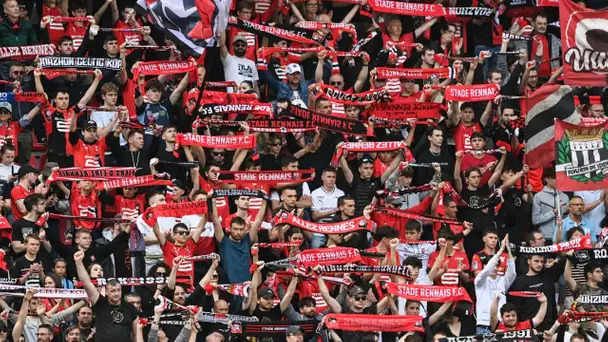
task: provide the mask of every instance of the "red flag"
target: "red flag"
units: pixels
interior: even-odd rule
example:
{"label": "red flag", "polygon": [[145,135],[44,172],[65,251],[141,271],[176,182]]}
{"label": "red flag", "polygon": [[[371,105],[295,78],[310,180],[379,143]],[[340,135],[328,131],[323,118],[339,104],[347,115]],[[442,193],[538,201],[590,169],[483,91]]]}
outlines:
{"label": "red flag", "polygon": [[608,33],[608,11],[603,11],[591,9],[581,6],[569,0],[561,0],[559,4],[562,50],[563,55],[565,83],[569,85],[576,85],[588,87],[604,87],[608,85],[608,59],[606,55],[605,37]]}
{"label": "red flag", "polygon": [[608,123],[605,122],[595,126],[581,126],[567,123],[560,120],[555,120],[555,143],[556,177],[561,191],[599,190],[608,187]]}

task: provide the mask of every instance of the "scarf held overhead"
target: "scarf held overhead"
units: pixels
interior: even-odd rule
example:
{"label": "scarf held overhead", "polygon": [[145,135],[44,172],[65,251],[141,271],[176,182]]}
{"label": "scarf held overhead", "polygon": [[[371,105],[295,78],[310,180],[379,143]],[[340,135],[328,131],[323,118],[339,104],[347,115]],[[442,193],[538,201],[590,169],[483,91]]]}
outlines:
{"label": "scarf held overhead", "polygon": [[234,17],[230,17],[228,20],[229,25],[236,27],[247,32],[262,36],[272,37],[276,38],[278,37],[286,40],[305,44],[320,45],[324,45],[325,39],[322,34],[315,31],[310,31],[303,29],[298,29],[290,28],[292,29],[263,25],[244,20]]}
{"label": "scarf held overhead", "polygon": [[219,114],[220,115],[224,114],[237,113],[245,113],[253,115],[271,116],[273,112],[272,104],[268,103],[233,103],[227,104],[207,103],[203,103],[199,111],[199,116],[206,116]]}
{"label": "scarf held overhead", "polygon": [[207,213],[207,205],[206,201],[196,201],[192,202],[184,202],[164,204],[154,207],[148,208],[142,216],[143,220],[151,227],[155,224],[158,217],[175,217],[180,218],[187,215],[197,214],[200,215]]}
{"label": "scarf held overhead", "polygon": [[531,328],[524,330],[516,330],[504,332],[500,333],[500,332],[490,334],[478,335],[455,337],[451,337],[441,338],[437,341],[442,342],[494,342],[503,341],[510,342],[533,341],[537,341],[538,339]]}
{"label": "scarf held overhead", "polygon": [[53,169],[51,176],[48,178],[47,183],[55,181],[78,181],[82,180],[99,181],[124,178],[127,177],[134,177],[137,168],[129,167],[112,167],[90,168],[84,168],[74,167],[72,168]]}
{"label": "scarf held overhead", "polygon": [[[276,133],[294,133],[312,131],[316,130],[316,127],[310,121],[286,119],[257,119],[246,121],[251,131],[255,132]],[[210,120],[206,123],[210,125],[235,126],[240,126],[240,122],[221,120]]]}
{"label": "scarf held overhead", "polygon": [[345,150],[349,152],[371,152],[392,151],[399,150],[407,148],[407,145],[402,141],[383,141],[377,142],[371,141],[369,142],[346,142],[339,146],[334,154],[330,163],[331,167],[336,167]]}
{"label": "scarf held overhead", "polygon": [[588,249],[592,248],[591,238],[589,233],[581,238],[576,239],[547,246],[530,247],[518,246],[519,253],[526,254],[533,254],[554,253],[567,251],[571,250],[575,250]]}
{"label": "scarf held overhead", "polygon": [[[88,297],[85,290],[81,289],[74,289],[52,288],[35,288],[34,298],[46,298],[69,299],[87,299]],[[18,285],[0,285],[0,295],[4,296],[8,296],[25,297],[26,289],[31,288],[26,286]]]}
{"label": "scarf held overhead", "polygon": [[376,118],[395,120],[420,119],[430,119],[439,118],[440,116],[441,103],[421,102],[413,102],[409,103],[373,103],[367,110],[368,113]]}
{"label": "scarf held overhead", "polygon": [[390,282],[385,284],[386,291],[391,294],[407,299],[412,300],[431,302],[451,302],[462,301],[473,302],[464,287],[445,286],[422,285],[406,284],[401,284]]}
{"label": "scarf held overhead", "polygon": [[345,221],[333,223],[319,223],[306,221],[301,218],[289,213],[283,213],[279,216],[275,217],[274,225],[285,224],[315,233],[326,234],[345,234],[361,230],[372,230],[372,223],[363,216]]}
{"label": "scarf held overhead", "polygon": [[445,16],[445,12],[443,6],[439,4],[431,4],[413,3],[396,1],[386,0],[370,0],[368,3],[374,12],[390,13],[394,14],[411,16],[434,17],[440,17]]}
{"label": "scarf held overhead", "polygon": [[[220,176],[220,180],[225,183],[234,184],[245,184],[249,183],[264,184],[275,184],[285,182],[305,182],[313,180],[312,173],[314,173],[314,169],[308,169],[310,170],[287,171],[217,171],[216,173]],[[308,174],[312,176],[304,178],[304,174]]]}
{"label": "scarf held overhead", "polygon": [[29,60],[34,59],[39,56],[51,56],[55,54],[55,45],[51,44],[45,44],[43,45],[20,46],[4,47],[0,47],[0,59],[19,60]]}
{"label": "scarf held overhead", "polygon": [[14,93],[0,92],[0,101],[5,102],[46,102],[46,97],[44,93],[32,92],[20,92]]}
{"label": "scarf held overhead", "polygon": [[388,332],[396,332],[411,331],[424,332],[423,324],[423,320],[421,316],[409,315],[383,315],[361,314],[335,314],[331,313],[326,315],[324,319],[325,326],[329,329],[348,331],[379,332],[377,331]]}
{"label": "scarf held overhead", "polygon": [[106,190],[120,188],[149,187],[150,186],[172,186],[173,184],[172,180],[163,179],[159,179],[152,175],[147,175],[145,176],[129,177],[104,181],[97,183],[96,188],[98,190]]}
{"label": "scarf held overhead", "polygon": [[330,115],[323,114],[319,113],[292,105],[290,105],[286,112],[287,112],[289,116],[295,117],[306,120],[311,121],[313,125],[332,131],[354,135],[368,135],[368,129],[361,121]]}
{"label": "scarf held overhead", "polygon": [[475,85],[460,85],[448,86],[445,91],[445,100],[450,101],[471,102],[491,101],[499,94],[500,90],[499,86],[492,84],[479,84]]}
{"label": "scarf held overhead", "polygon": [[402,276],[402,277],[411,278],[411,273],[410,269],[406,266],[395,266],[381,265],[377,266],[355,265],[354,264],[340,265],[331,264],[329,265],[322,265],[319,269],[319,273],[356,273],[360,274],[365,273]]}
{"label": "scarf held overhead", "polygon": [[350,93],[325,84],[317,84],[316,91],[319,93],[315,96],[318,98],[323,96],[335,102],[346,104],[361,105],[367,105],[376,102],[384,97],[387,93],[386,89],[383,88],[369,91],[362,93]]}
{"label": "scarf held overhead", "polygon": [[140,75],[148,76],[149,75],[167,75],[180,74],[188,72],[197,72],[197,65],[189,61],[154,61],[150,62],[140,62],[137,67],[133,71],[133,76],[136,81]]}
{"label": "scarf held overhead", "polygon": [[323,248],[306,250],[299,253],[297,256],[296,262],[299,267],[313,267],[317,265],[347,264],[361,261],[361,256],[358,250],[354,248],[344,247],[335,247],[333,248]]}
{"label": "scarf held overhead", "polygon": [[60,57],[49,56],[37,58],[37,66],[41,68],[68,68],[91,69],[102,69],[116,71],[120,71],[123,67],[121,58],[104,58],[82,57]]}
{"label": "scarf held overhead", "polygon": [[211,197],[213,198],[230,197],[238,197],[242,196],[251,197],[261,198],[267,200],[268,200],[268,196],[265,192],[261,190],[249,189],[214,189],[213,193]]}
{"label": "scarf held overhead", "polygon": [[242,136],[216,136],[198,135],[190,133],[182,134],[184,133],[178,133],[176,137],[176,151],[181,145],[194,146],[200,146],[206,148],[217,148],[238,149],[242,148],[249,149],[255,148],[256,144],[256,140],[254,135]]}
{"label": "scarf held overhead", "polygon": [[455,78],[456,74],[453,68],[422,68],[405,69],[401,68],[394,68],[379,67],[377,70],[377,75],[378,79],[382,80],[398,78],[401,79],[420,79],[425,80],[429,78],[434,76],[440,78]]}

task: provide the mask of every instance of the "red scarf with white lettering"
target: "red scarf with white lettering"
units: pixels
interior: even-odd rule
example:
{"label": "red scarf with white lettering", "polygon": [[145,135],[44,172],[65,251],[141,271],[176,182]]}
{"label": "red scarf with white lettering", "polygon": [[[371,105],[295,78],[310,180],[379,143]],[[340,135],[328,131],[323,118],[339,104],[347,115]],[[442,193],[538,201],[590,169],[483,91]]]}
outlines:
{"label": "red scarf with white lettering", "polygon": [[377,78],[381,80],[398,78],[401,79],[420,79],[425,80],[433,76],[440,78],[455,78],[457,75],[453,68],[416,68],[410,69],[400,68],[396,68],[379,67],[377,70]]}
{"label": "red scarf with white lettering", "polygon": [[233,81],[207,81],[205,84],[205,88],[220,88],[237,87],[238,85]]}
{"label": "red scarf with white lettering", "polygon": [[207,201],[195,201],[189,202],[170,203],[148,208],[141,217],[151,228],[156,222],[158,217],[175,217],[180,218],[187,215],[201,215],[207,213]]}
{"label": "red scarf with white lettering", "polygon": [[325,37],[317,32],[312,32],[297,28],[284,28],[264,25],[240,19],[236,17],[228,17],[228,24],[250,33],[260,36],[276,37],[290,41],[297,42],[302,44],[321,45],[325,45]]}
{"label": "red scarf with white lettering", "polygon": [[200,146],[206,148],[215,148],[238,149],[242,148],[249,149],[255,148],[256,144],[256,140],[254,135],[242,136],[216,136],[198,135],[190,133],[182,134],[184,133],[178,133],[176,137],[175,150],[177,150],[181,145],[192,146]]}
{"label": "red scarf with white lettering", "polygon": [[191,76],[193,76],[196,78],[190,78],[196,80],[197,72],[197,65],[189,61],[153,61],[151,62],[140,62],[137,67],[133,71],[133,77],[136,81],[140,75],[148,76],[149,75],[169,75],[180,74],[188,72],[192,72]]}
{"label": "red scarf with white lettering", "polygon": [[390,151],[401,150],[407,148],[407,145],[402,141],[383,141],[379,142],[373,141],[368,142],[346,142],[337,148],[335,153],[332,158],[330,165],[335,168],[338,164],[338,162],[342,155],[345,149],[349,152],[371,152]]}
{"label": "red scarf with white lettering", "polygon": [[424,332],[423,323],[423,319],[421,316],[409,315],[385,315],[363,314],[338,314],[330,313],[324,317],[323,322],[328,329],[332,329],[345,331],[382,332],[398,332],[409,331]]}
{"label": "red scarf with white lettering", "polygon": [[321,84],[317,84],[315,98],[323,97],[327,98],[334,102],[346,104],[365,105],[376,102],[384,97],[387,93],[386,89],[382,88],[361,93],[349,93],[329,85]]}
{"label": "red scarf with white lettering", "polygon": [[299,242],[278,242],[276,243],[258,243],[258,248],[269,248],[278,249],[292,247],[298,247],[303,243]]}
{"label": "red scarf with white lettering", "polygon": [[257,57],[264,59],[270,55],[277,53],[285,52],[290,53],[288,52],[296,53],[315,52],[319,52],[324,50],[324,48],[320,46],[312,47],[308,48],[302,47],[267,47],[261,48],[261,53]]}
{"label": "red scarf with white lettering", "polygon": [[59,23],[78,22],[89,22],[90,19],[86,17],[79,17],[59,16],[52,16],[50,20],[55,23]]}
{"label": "red scarf with white lettering", "polygon": [[323,114],[307,109],[292,105],[290,105],[288,109],[281,112],[282,114],[286,114],[290,116],[306,120],[311,121],[313,125],[318,126],[321,128],[336,132],[352,135],[360,135],[373,136],[373,130],[360,121],[332,115]]}
{"label": "red scarf with white lettering", "polygon": [[492,84],[477,84],[475,85],[458,85],[448,86],[445,91],[445,100],[450,101],[458,101],[465,102],[465,101],[472,102],[491,101],[500,93],[500,89],[498,85]]}
{"label": "red scarf with white lettering", "polygon": [[592,244],[590,235],[588,234],[580,238],[576,239],[546,246],[526,247],[528,246],[518,246],[519,253],[526,254],[533,254],[554,253],[567,251],[572,250],[588,249],[592,248]]}
{"label": "red scarf with white lettering", "polygon": [[96,189],[99,190],[105,190],[129,187],[127,188],[138,187],[161,186],[171,186],[174,184],[171,180],[157,178],[153,175],[144,175],[146,176],[131,177],[108,180],[98,183],[97,182]]}
{"label": "red scarf with white lettering", "polygon": [[388,293],[399,296],[399,297],[411,300],[431,302],[451,302],[462,301],[473,302],[464,287],[425,285],[403,284],[388,282],[384,284],[384,286]]}
{"label": "red scarf with white lettering", "polygon": [[21,61],[26,60],[30,60],[34,59],[39,56],[51,56],[55,54],[55,45],[51,44],[45,44],[43,45],[20,46],[10,47],[0,47],[0,59],[19,60]]}
{"label": "red scarf with white lettering", "polygon": [[367,113],[376,118],[391,120],[405,120],[414,118],[417,119],[432,119],[441,117],[440,110],[442,107],[441,103],[421,102],[413,102],[409,103],[374,103],[366,109]]}
{"label": "red scarf with white lettering", "polygon": [[445,16],[445,12],[443,6],[439,4],[433,4],[413,3],[396,1],[386,0],[372,0],[367,3],[375,12],[390,13],[400,15],[430,17],[440,17]]}
{"label": "red scarf with white lettering", "polygon": [[559,317],[558,316],[558,321],[562,324],[573,322],[581,322],[594,321],[608,318],[608,312],[585,312],[571,311],[569,310],[565,312]]}
{"label": "red scarf with white lettering", "polygon": [[372,227],[372,222],[364,217],[363,216],[340,222],[330,223],[322,223],[310,222],[303,219],[292,214],[282,213],[281,215],[274,218],[274,225],[286,224],[315,233],[326,234],[344,234],[362,230],[366,230],[371,231]]}
{"label": "red scarf with white lettering", "polygon": [[19,102],[46,102],[46,98],[44,93],[34,92],[19,92],[14,94],[14,101]]}
{"label": "red scarf with white lettering", "polygon": [[313,267],[317,265],[324,265],[345,264],[359,262],[361,261],[361,256],[358,249],[346,247],[335,247],[333,248],[323,248],[306,250],[299,253],[296,257],[296,262],[299,267]]}
{"label": "red scarf with white lettering", "polygon": [[[278,133],[293,133],[315,131],[316,127],[310,121],[285,119],[257,119],[253,120],[247,120],[246,122],[249,126],[251,131],[255,132]],[[239,127],[240,123],[235,121],[219,120],[210,120],[202,123],[204,124]]]}
{"label": "red scarf with white lettering", "polygon": [[[312,173],[314,173],[314,169],[308,169],[310,170],[286,171],[220,171],[215,172],[223,177],[220,177],[221,182],[231,184],[249,184],[253,183],[260,184],[275,184],[289,182],[305,182],[313,180]],[[304,174],[312,175],[304,179]]]}

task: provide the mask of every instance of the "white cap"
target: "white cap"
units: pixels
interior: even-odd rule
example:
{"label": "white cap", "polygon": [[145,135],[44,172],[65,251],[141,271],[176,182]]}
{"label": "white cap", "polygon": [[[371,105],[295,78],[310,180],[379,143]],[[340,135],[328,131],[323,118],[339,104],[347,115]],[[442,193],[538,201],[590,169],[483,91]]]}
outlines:
{"label": "white cap", "polygon": [[296,63],[290,63],[286,68],[286,74],[292,74],[297,72],[302,73],[302,71],[300,65]]}
{"label": "white cap", "polygon": [[0,109],[2,108],[6,109],[10,112],[12,113],[12,105],[8,102],[0,102]]}

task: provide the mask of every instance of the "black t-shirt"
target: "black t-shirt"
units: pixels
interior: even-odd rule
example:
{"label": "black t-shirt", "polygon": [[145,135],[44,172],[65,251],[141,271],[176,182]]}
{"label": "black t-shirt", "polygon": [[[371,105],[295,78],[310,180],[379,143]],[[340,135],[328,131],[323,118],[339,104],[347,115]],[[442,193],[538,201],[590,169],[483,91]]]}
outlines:
{"label": "black t-shirt", "polygon": [[[362,337],[365,333],[360,331],[341,331],[340,335],[343,341],[360,341]],[[347,306],[343,306],[342,313],[347,314],[377,314],[377,302],[368,307],[363,309],[362,313],[352,312]]]}
{"label": "black t-shirt", "polygon": [[279,321],[283,318],[283,314],[281,311],[280,305],[275,305],[271,310],[265,311],[261,310],[258,305],[254,311],[252,317],[256,317],[258,318],[260,322],[264,322]]}
{"label": "black t-shirt", "polygon": [[[33,222],[25,219],[26,218],[22,218],[15,221],[12,225],[12,235],[11,237],[12,241],[16,241],[20,242],[25,243],[25,236],[32,234],[37,236],[39,234],[41,227],[37,225]],[[22,256],[26,253],[24,252],[18,254],[11,248],[8,254],[16,258]],[[43,248],[41,245],[41,253]]]}
{"label": "black t-shirt", "polygon": [[370,204],[377,190],[381,190],[383,188],[382,183],[380,178],[372,178],[368,180],[365,180],[359,177],[353,179],[351,186],[351,195],[355,200],[355,216],[361,216],[365,207]]}
{"label": "black t-shirt", "polygon": [[[166,150],[166,144],[164,140],[159,143],[159,148],[156,154],[156,158],[162,161],[175,162],[185,162],[186,160],[185,154],[183,148],[177,149],[177,158],[173,151],[170,152]],[[156,170],[160,173],[166,172],[170,175],[172,179],[186,180],[186,169],[177,165],[167,164],[161,163],[155,166]]]}
{"label": "black t-shirt", "polygon": [[459,221],[465,221],[473,223],[473,230],[464,240],[464,246],[469,258],[473,255],[472,254],[484,248],[484,244],[482,238],[483,230],[490,228],[495,228],[493,220],[494,207],[491,205],[487,207],[480,209],[486,203],[490,193],[490,189],[488,185],[484,184],[476,190],[470,190],[465,186],[461,192],[462,199],[469,205],[459,207],[458,214]]}
{"label": "black t-shirt", "polygon": [[[416,162],[423,163],[448,163],[444,166],[441,166],[442,174],[442,180],[451,181],[453,180],[454,168],[454,155],[449,153],[446,149],[441,149],[439,155],[434,155],[429,149],[425,149],[415,156]],[[433,168],[422,167],[415,169],[414,181],[413,185],[421,185],[428,184],[432,179],[435,172]]]}
{"label": "black t-shirt", "polygon": [[139,317],[137,310],[132,304],[122,301],[118,306],[110,304],[106,296],[100,295],[98,300],[92,308],[95,318],[95,327],[97,332],[95,336],[95,342],[107,342],[130,341],[132,333],[132,322]]}
{"label": "black t-shirt", "polygon": [[[25,255],[16,259],[12,266],[10,270],[10,274],[12,278],[20,278],[26,274],[30,269],[33,264],[37,263],[42,265],[44,269],[45,264],[40,256],[37,255],[34,260],[28,260]],[[35,287],[37,288],[42,286],[42,279],[39,273],[31,273],[24,285],[30,287]]]}

